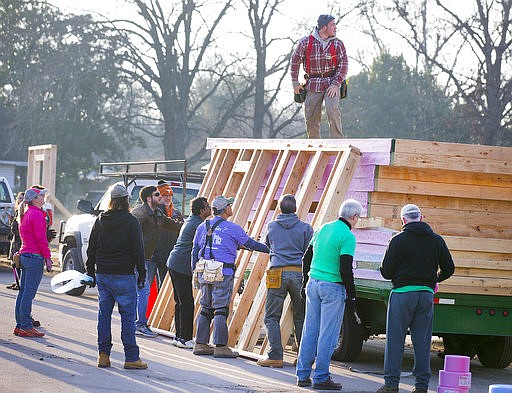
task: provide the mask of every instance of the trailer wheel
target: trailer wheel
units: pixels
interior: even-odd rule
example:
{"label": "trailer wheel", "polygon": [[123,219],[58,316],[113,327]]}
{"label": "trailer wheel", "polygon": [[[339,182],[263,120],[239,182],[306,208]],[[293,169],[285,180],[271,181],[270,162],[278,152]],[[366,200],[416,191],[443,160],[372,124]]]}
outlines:
{"label": "trailer wheel", "polygon": [[484,367],[502,369],[508,367],[512,360],[512,336],[488,336],[483,338],[475,347],[478,358]]}
{"label": "trailer wheel", "polygon": [[346,361],[348,362],[356,360],[359,356],[361,352],[364,339],[364,328],[363,324],[359,324],[357,323],[353,314],[349,313],[345,310],[345,313],[337,347],[332,355],[332,359],[339,361]]}
{"label": "trailer wheel", "polygon": [[460,355],[467,356],[471,359],[475,356],[476,352],[474,346],[474,337],[461,335],[445,335],[443,337],[444,355]]}
{"label": "trailer wheel", "polygon": [[[75,248],[70,248],[66,253],[63,260],[63,266],[62,271],[70,270],[77,270],[83,273],[85,272],[79,261],[78,250]],[[67,295],[74,296],[81,296],[85,292],[86,286],[84,285],[66,292]]]}

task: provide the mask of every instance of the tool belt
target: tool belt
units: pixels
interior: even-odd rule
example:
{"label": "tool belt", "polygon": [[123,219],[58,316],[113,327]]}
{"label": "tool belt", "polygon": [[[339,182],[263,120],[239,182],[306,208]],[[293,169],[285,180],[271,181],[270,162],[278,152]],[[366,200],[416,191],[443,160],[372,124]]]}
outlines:
{"label": "tool belt", "polygon": [[324,73],[312,74],[305,74],[304,77],[307,81],[307,79],[316,78],[325,78],[332,77],[336,74],[336,70],[332,70]]}
{"label": "tool belt", "polygon": [[282,272],[287,271],[302,272],[302,266],[285,266],[283,267],[277,267],[271,268],[266,271],[266,287],[270,289],[280,288],[282,284]]}

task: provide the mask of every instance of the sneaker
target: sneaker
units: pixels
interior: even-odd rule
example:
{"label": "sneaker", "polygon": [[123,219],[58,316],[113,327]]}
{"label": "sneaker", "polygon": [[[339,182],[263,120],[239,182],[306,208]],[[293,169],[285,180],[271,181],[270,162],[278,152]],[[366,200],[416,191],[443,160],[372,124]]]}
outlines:
{"label": "sneaker", "polygon": [[138,360],[133,362],[129,362],[125,361],[124,366],[125,369],[146,369],[148,368],[148,364],[144,362],[139,358]]}
{"label": "sneaker", "polygon": [[343,386],[339,383],[334,382],[331,378],[330,376],[328,379],[322,382],[314,382],[312,386],[313,389],[320,390],[341,390]]}
{"label": "sneaker", "polygon": [[398,386],[393,386],[393,387],[385,385],[383,385],[378,389],[376,393],[398,393],[399,391],[399,390]]}
{"label": "sneaker", "polygon": [[189,349],[193,349],[194,347],[194,341],[192,340],[185,341],[184,339],[179,339],[177,340],[175,345],[180,348]]}
{"label": "sneaker", "polygon": [[302,387],[308,387],[312,385],[312,382],[310,378],[306,378],[308,379],[301,380],[297,380],[297,386]]}
{"label": "sneaker", "polygon": [[18,330],[18,334],[17,335],[21,337],[29,337],[40,338],[44,336],[45,334],[41,332],[40,332],[33,328],[29,329],[23,329],[19,328]]}
{"label": "sneaker", "polygon": [[19,336],[19,328],[17,327],[15,327],[13,333],[15,336]]}
{"label": "sneaker", "polygon": [[177,344],[180,339],[178,338],[172,338],[171,341],[171,345],[176,346],[177,346]]}
{"label": "sneaker", "polygon": [[213,355],[214,353],[214,348],[207,344],[203,344],[199,343],[196,342],[193,349],[193,354],[196,355]]}
{"label": "sneaker", "polygon": [[135,335],[142,335],[146,337],[153,338],[157,337],[158,335],[158,334],[152,331],[151,331],[149,327],[145,325],[146,326],[140,326],[136,327]]}
{"label": "sneaker", "polygon": [[269,358],[265,359],[259,359],[256,364],[262,367],[282,368],[283,366],[283,360],[274,359],[270,359]]}
{"label": "sneaker", "polygon": [[111,363],[110,361],[109,354],[103,352],[99,352],[98,358],[97,367],[102,368],[106,368],[111,367]]}
{"label": "sneaker", "polygon": [[235,358],[239,356],[239,352],[231,350],[228,346],[215,346],[213,356],[216,358]]}
{"label": "sneaker", "polygon": [[417,387],[413,388],[412,393],[428,393],[428,389],[422,388],[415,388]]}

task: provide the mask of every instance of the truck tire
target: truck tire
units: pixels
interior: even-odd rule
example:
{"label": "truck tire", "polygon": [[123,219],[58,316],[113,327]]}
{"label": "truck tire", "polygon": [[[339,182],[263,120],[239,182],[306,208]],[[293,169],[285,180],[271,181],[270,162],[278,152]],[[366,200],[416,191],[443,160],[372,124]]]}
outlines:
{"label": "truck tire", "polygon": [[476,352],[474,347],[475,339],[473,336],[469,336],[452,334],[443,336],[444,355],[460,355],[467,356],[471,359],[475,356]]}
{"label": "truck tire", "polygon": [[508,367],[512,361],[512,336],[489,336],[483,338],[475,347],[478,358],[484,367],[500,369]]}
{"label": "truck tire", "polygon": [[341,331],[337,347],[332,356],[333,360],[350,362],[356,360],[359,356],[361,352],[364,339],[364,328],[363,324],[359,324],[357,323],[353,314],[345,312]]}
{"label": "truck tire", "polygon": [[[78,254],[78,250],[75,248],[70,248],[66,253],[63,260],[63,264],[62,269],[63,271],[70,270],[77,270],[83,273],[85,272],[83,267],[79,261],[80,261]],[[81,296],[85,291],[86,285],[79,287],[66,292],[67,295],[74,296]]]}

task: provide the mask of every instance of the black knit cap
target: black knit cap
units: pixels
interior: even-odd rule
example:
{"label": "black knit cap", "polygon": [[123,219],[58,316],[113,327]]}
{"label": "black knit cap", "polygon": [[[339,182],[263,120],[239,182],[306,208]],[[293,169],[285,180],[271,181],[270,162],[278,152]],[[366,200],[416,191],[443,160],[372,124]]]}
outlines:
{"label": "black knit cap", "polygon": [[317,25],[317,29],[320,30],[325,26],[331,21],[335,19],[332,15],[327,15],[323,14],[318,17]]}

